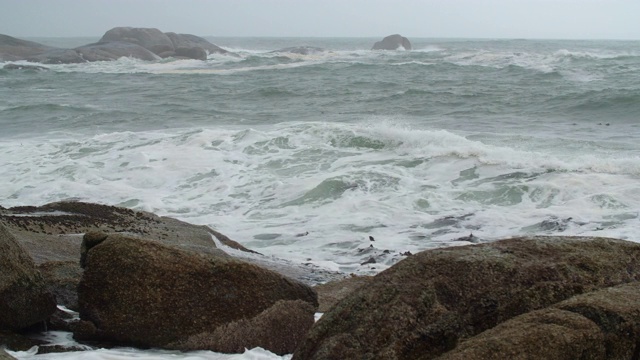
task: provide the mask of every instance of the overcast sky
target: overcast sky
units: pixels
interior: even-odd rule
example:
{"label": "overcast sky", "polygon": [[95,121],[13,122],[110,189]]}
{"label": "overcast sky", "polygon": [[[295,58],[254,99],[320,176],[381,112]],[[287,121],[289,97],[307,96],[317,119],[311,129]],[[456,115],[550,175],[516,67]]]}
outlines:
{"label": "overcast sky", "polygon": [[640,39],[640,0],[55,0],[0,0],[0,33],[18,37],[39,37],[100,36],[110,28],[118,26],[155,27],[166,32],[190,33],[202,36],[289,36],[312,37],[382,37],[396,32],[408,37],[504,38],[603,39]]}

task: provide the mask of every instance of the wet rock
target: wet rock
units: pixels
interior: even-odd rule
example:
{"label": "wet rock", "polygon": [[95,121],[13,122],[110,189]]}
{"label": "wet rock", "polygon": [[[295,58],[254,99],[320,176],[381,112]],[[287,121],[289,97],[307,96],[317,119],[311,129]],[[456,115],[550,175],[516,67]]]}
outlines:
{"label": "wet rock", "polygon": [[180,47],[175,49],[175,56],[198,60],[207,60],[207,53],[204,49],[197,47]]}
{"label": "wet rock", "polygon": [[556,359],[634,359],[640,351],[637,340],[640,336],[640,284],[635,282],[575,296],[546,309],[531,312],[514,318],[463,342],[455,349],[439,358],[445,360],[463,359],[467,360],[482,359],[529,359],[533,358]]}
{"label": "wet rock", "polygon": [[332,281],[327,283],[315,286],[314,288],[317,293],[319,305],[318,311],[323,313],[328,311],[337,303],[348,295],[371,281],[372,277],[368,276],[351,276],[343,279]]}
{"label": "wet rock", "polygon": [[266,310],[251,319],[241,319],[225,325],[221,326],[211,333],[204,333],[191,336],[184,343],[169,345],[173,347],[188,350],[209,350],[226,353],[242,353],[246,349],[261,347],[279,355],[291,354],[304,339],[309,329],[313,326],[315,307],[309,303],[301,300],[285,301],[280,300]]}
{"label": "wet rock", "polygon": [[254,318],[280,300],[302,300],[317,308],[317,297],[314,291],[307,286],[260,267],[227,257],[196,253],[162,245],[157,242],[110,234],[106,239],[88,250],[86,258],[85,269],[78,290],[81,320],[91,322],[96,330],[77,332],[80,337],[135,346],[171,348],[186,341],[189,337],[204,333],[213,333],[218,327],[245,319]]}
{"label": "wet rock", "polygon": [[205,50],[209,54],[225,54],[234,55],[226,50],[212,43],[201,37],[195,35],[189,34],[179,34],[171,32],[167,32],[166,34],[172,42],[174,49],[185,48],[199,48]]}
{"label": "wet rock", "polygon": [[37,268],[43,276],[46,287],[54,296],[58,305],[63,305],[72,310],[78,310],[77,287],[83,271],[77,261],[51,261],[38,265]]}
{"label": "wet rock", "polygon": [[397,49],[411,50],[412,48],[410,41],[405,37],[398,34],[394,34],[386,37],[382,40],[377,42],[373,45],[372,50],[399,50]]}
{"label": "wet rock", "polygon": [[111,41],[107,42],[99,42],[78,47],[74,49],[83,59],[90,62],[101,61],[111,61],[119,59],[123,57],[135,58],[140,60],[151,61],[159,60],[161,58],[151,51],[139,45],[122,41]]}
{"label": "wet rock", "polygon": [[15,351],[24,351],[28,350],[34,346],[43,345],[45,341],[34,339],[24,335],[23,334],[0,330],[0,349],[1,351],[3,346],[10,350]]}
{"label": "wet rock", "polygon": [[71,49],[52,49],[40,54],[34,55],[27,58],[28,61],[37,62],[47,64],[62,64],[83,63],[87,61],[82,55],[75,50]]}
{"label": "wet rock", "polygon": [[7,352],[2,349],[0,349],[0,360],[15,360],[15,358],[6,353]]}
{"label": "wet rock", "polygon": [[327,312],[311,330],[307,339],[294,354],[294,359],[356,358],[381,359],[428,359],[437,357],[455,348],[458,343],[521,314],[544,308],[579,294],[640,279],[640,244],[615,239],[582,237],[523,237],[483,244],[428,250],[409,257],[374,277],[370,284],[353,292]]}
{"label": "wet rock", "polygon": [[0,222],[0,330],[19,330],[44,321],[55,311],[56,305],[53,295],[48,291],[41,275],[37,270],[33,261],[25,250],[4,225]]}

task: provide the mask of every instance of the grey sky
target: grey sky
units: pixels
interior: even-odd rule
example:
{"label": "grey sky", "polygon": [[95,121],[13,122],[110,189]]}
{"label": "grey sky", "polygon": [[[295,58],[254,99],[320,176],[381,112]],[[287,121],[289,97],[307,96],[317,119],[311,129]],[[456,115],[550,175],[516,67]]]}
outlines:
{"label": "grey sky", "polygon": [[319,0],[34,0],[0,0],[0,33],[20,37],[35,37],[100,36],[109,29],[116,26],[155,27],[162,30],[206,36],[258,36],[379,37],[394,33],[410,37],[523,38],[586,39],[640,39],[640,0]]}

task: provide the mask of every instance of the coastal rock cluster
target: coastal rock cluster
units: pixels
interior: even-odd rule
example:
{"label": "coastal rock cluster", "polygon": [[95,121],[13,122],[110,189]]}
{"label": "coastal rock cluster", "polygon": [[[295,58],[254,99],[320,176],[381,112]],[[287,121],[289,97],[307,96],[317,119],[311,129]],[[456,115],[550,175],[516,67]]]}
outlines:
{"label": "coastal rock cluster", "polygon": [[122,57],[130,57],[147,61],[170,57],[206,60],[208,54],[226,54],[230,52],[211,43],[203,38],[189,34],[178,34],[171,32],[164,33],[154,28],[116,27],[106,32],[98,42],[70,49],[57,48],[0,34],[0,61],[15,61],[24,60],[47,64],[63,64],[115,60]]}
{"label": "coastal rock cluster", "polygon": [[[237,55],[209,42],[205,39],[191,34],[179,34],[172,32],[163,32],[155,28],[117,27],[107,31],[98,42],[84,45],[71,49],[57,48],[0,34],[0,61],[27,61],[45,64],[66,64],[101,61],[110,61],[125,57],[148,61],[152,61],[167,58],[206,60],[209,54],[225,54],[233,56]],[[397,34],[386,37],[373,45],[372,50],[411,50],[411,43],[406,37]],[[323,48],[308,46],[296,46],[283,48],[272,52],[300,55],[313,55],[325,52]],[[35,65],[13,64],[7,64],[2,68],[13,70],[43,70],[47,68]]]}
{"label": "coastal rock cluster", "polygon": [[[72,331],[76,340],[91,346],[131,346],[186,350],[205,349],[230,353],[243,352],[245,348],[261,347],[278,354],[293,354],[293,359],[634,359],[640,352],[640,243],[597,237],[523,237],[471,245],[429,250],[411,256],[373,277],[352,277],[310,287],[331,277],[303,283],[290,277],[282,266],[275,271],[228,254],[216,246],[216,242],[245,255],[250,251],[215,230],[148,213],[110,206],[78,202],[60,202],[37,207],[0,208],[0,346],[15,350],[37,345],[44,351],[71,351],[24,339],[25,332],[44,329],[43,324]],[[56,303],[79,311],[79,319],[69,319],[56,310]],[[314,324],[314,313],[320,310],[324,315]]]}

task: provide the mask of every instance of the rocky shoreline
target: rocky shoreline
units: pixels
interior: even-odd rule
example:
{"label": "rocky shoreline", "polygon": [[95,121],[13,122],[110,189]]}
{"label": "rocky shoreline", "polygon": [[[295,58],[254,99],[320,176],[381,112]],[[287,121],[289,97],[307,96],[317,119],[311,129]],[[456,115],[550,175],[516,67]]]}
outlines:
{"label": "rocky shoreline", "polygon": [[[93,347],[128,346],[235,353],[259,346],[277,354],[294,354],[293,359],[485,359],[489,358],[602,359],[634,359],[640,351],[640,244],[623,240],[585,237],[523,237],[473,245],[431,250],[412,255],[374,277],[354,277],[268,259],[208,227],[130,209],[80,202],[59,202],[36,207],[0,208],[0,349],[23,350],[39,344],[41,351],[79,351]],[[29,337],[40,331],[45,329],[72,331],[81,348],[53,347]],[[55,305],[78,311],[80,319],[74,319]],[[314,324],[314,312],[324,312],[324,316]]]}

